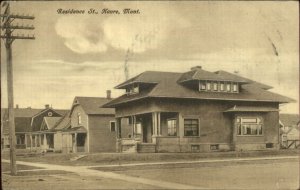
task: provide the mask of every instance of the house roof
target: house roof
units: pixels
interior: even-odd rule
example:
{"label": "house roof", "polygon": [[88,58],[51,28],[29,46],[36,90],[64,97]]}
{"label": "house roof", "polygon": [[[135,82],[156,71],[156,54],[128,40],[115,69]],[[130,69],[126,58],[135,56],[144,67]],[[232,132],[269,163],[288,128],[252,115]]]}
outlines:
{"label": "house roof", "polygon": [[73,133],[71,132],[82,133],[87,133],[87,130],[82,126],[78,126],[80,127],[75,127],[64,129],[63,132],[68,132]]}
{"label": "house roof", "polygon": [[60,118],[55,124],[52,129],[52,130],[57,131],[69,128],[71,126],[70,111],[69,111],[63,115],[64,116]]}
{"label": "house roof", "polygon": [[[196,90],[189,88],[182,84],[178,83],[178,80],[182,78],[183,73],[163,72],[151,71],[140,74],[138,78],[148,79],[152,82],[156,81],[157,84],[150,88],[146,91],[141,91],[140,93],[132,95],[127,95],[125,94],[111,101],[102,107],[115,107],[116,105],[125,103],[145,98],[158,98],[156,97],[165,98],[179,98],[202,99],[220,100],[251,101],[257,101],[274,102],[285,103],[295,101],[287,97],[262,89],[260,85],[255,85],[258,84],[254,82],[247,84],[243,84],[241,89],[239,93],[212,92],[200,92]],[[143,75],[147,75],[144,78]]]}
{"label": "house roof", "polygon": [[216,72],[211,72],[198,68],[193,69],[193,70],[182,74],[178,81],[179,83],[186,82],[194,80],[204,80],[223,81],[227,81],[243,83],[247,83],[247,81],[239,77],[234,77],[233,75],[229,75]]}
{"label": "house roof", "polygon": [[300,119],[299,115],[297,114],[281,114],[280,113],[279,118],[282,124],[286,127],[295,126],[299,123]]}
{"label": "house roof", "polygon": [[[15,122],[15,131],[18,132],[30,132],[32,131],[31,126],[32,118],[37,115],[43,112],[45,109],[25,108],[14,108]],[[1,111],[3,113],[1,113],[3,128],[3,133],[8,133],[9,131],[9,129],[8,122],[4,120],[8,120],[8,109],[6,108],[2,108]],[[67,112],[69,110],[56,109],[52,109],[56,112],[63,115],[63,113]]]}
{"label": "house roof", "polygon": [[279,111],[279,109],[272,108],[268,107],[260,107],[244,106],[235,106],[229,109],[224,111],[225,112],[270,112]]}
{"label": "house roof", "polygon": [[213,73],[219,74],[218,75],[233,81],[239,81],[237,80],[245,81],[247,83],[251,83],[257,87],[267,90],[272,88],[271,86],[257,82],[253,80],[246,78],[242,77],[238,75],[227,72],[227,71],[220,70]]}
{"label": "house roof", "polygon": [[44,117],[43,119],[45,123],[47,126],[48,130],[52,129],[56,124],[62,117]]}
{"label": "house roof", "polygon": [[85,113],[89,115],[113,115],[115,114],[115,110],[112,108],[103,108],[102,106],[110,101],[111,99],[104,98],[100,97],[75,97],[73,107],[72,105],[71,113],[75,105],[81,105]]}

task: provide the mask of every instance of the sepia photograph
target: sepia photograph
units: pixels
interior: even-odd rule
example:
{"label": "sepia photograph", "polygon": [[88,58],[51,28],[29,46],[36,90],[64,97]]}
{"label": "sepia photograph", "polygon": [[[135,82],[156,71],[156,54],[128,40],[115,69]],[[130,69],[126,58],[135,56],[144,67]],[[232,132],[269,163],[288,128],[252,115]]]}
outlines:
{"label": "sepia photograph", "polygon": [[170,189],[257,190],[298,190],[300,186],[300,172],[299,157],[300,143],[299,90],[299,1],[293,1],[126,1],[1,1],[1,32],[1,189],[6,190],[44,190],[121,189]]}

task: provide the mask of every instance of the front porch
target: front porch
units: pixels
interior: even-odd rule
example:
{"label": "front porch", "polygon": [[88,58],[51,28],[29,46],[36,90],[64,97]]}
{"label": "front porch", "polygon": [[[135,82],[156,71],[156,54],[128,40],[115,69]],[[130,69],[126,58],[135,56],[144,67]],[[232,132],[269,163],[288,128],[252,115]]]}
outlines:
{"label": "front porch", "polygon": [[117,148],[116,146],[118,152],[157,152],[157,144],[163,141],[169,141],[172,143],[174,140],[174,145],[176,145],[179,139],[179,133],[178,135],[179,127],[178,123],[179,117],[179,112],[152,112],[150,113],[146,113],[133,115],[124,117],[120,117],[116,119],[117,133]]}

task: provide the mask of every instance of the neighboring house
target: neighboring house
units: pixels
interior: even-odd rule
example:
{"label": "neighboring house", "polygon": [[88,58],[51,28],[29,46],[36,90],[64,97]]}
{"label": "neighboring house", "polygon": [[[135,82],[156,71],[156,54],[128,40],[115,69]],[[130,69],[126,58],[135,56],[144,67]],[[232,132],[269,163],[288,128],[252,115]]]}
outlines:
{"label": "neighboring house", "polygon": [[54,147],[56,151],[60,150],[65,153],[88,152],[86,153],[99,152],[115,152],[116,150],[115,117],[114,109],[108,108],[101,108],[104,104],[110,101],[110,94],[107,98],[95,97],[75,97],[73,103],[70,113],[69,113],[62,118],[53,129],[55,131],[54,142]]}
{"label": "neighboring house", "polygon": [[[15,122],[16,145],[16,148],[24,149],[29,148],[40,148],[42,138],[43,138],[40,132],[40,128],[43,121],[44,117],[53,117],[62,116],[67,110],[60,110],[54,109],[49,107],[49,105],[45,105],[45,109],[22,108],[18,107],[14,108]],[[1,126],[3,127],[3,140],[4,148],[9,148],[9,144],[8,140],[9,136],[8,115],[8,110],[4,108],[3,113],[3,117]]]}
{"label": "neighboring house", "polygon": [[198,66],[187,72],[182,73],[147,71],[140,74],[115,87],[115,88],[127,90],[125,94],[107,103],[103,107],[116,109],[116,122],[118,135],[117,146],[117,151],[128,152],[197,152],[213,151],[246,150],[279,149],[279,104],[294,101],[291,99],[269,91],[271,87],[240,76],[223,71],[211,72],[206,71]]}
{"label": "neighboring house", "polygon": [[280,132],[281,142],[282,148],[297,148],[300,146],[299,139],[300,130],[299,132],[300,125],[300,122],[299,115],[297,114],[280,114],[280,121],[279,119],[280,127]]}

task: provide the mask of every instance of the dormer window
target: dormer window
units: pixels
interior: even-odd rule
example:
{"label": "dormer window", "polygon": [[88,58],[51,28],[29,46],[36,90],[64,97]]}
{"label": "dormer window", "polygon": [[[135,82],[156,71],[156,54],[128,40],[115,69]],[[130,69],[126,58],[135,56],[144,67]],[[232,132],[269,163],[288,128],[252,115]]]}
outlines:
{"label": "dormer window", "polygon": [[238,90],[237,84],[233,84],[233,92],[237,92]]}
{"label": "dormer window", "polygon": [[205,81],[201,81],[200,84],[200,90],[206,90],[206,85]]}
{"label": "dormer window", "polygon": [[126,94],[129,95],[139,93],[139,85],[135,84],[130,86],[126,89]]}
{"label": "dormer window", "polygon": [[204,81],[199,81],[199,91],[207,91],[222,92],[231,93],[235,93],[239,92],[239,87],[237,82],[225,81],[210,81],[202,80]]}
{"label": "dormer window", "polygon": [[218,84],[219,83],[215,82],[213,84],[213,89],[214,91],[218,91]]}
{"label": "dormer window", "polygon": [[222,81],[220,84],[220,90],[223,91],[224,91],[224,83]]}
{"label": "dormer window", "polygon": [[211,83],[209,82],[207,82],[206,85],[207,90],[210,91],[211,89]]}
{"label": "dormer window", "polygon": [[232,84],[228,83],[226,85],[226,91],[229,92],[231,91],[231,85]]}

